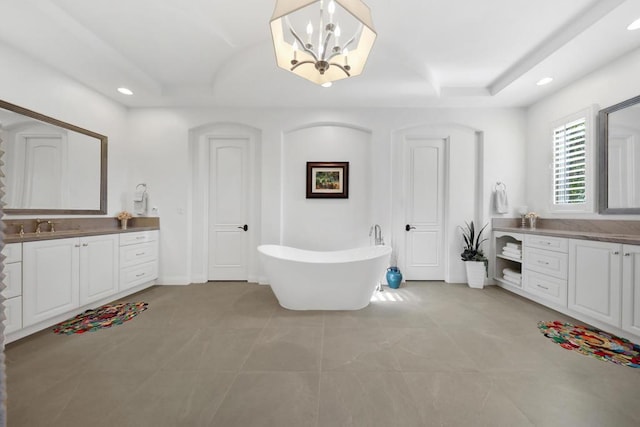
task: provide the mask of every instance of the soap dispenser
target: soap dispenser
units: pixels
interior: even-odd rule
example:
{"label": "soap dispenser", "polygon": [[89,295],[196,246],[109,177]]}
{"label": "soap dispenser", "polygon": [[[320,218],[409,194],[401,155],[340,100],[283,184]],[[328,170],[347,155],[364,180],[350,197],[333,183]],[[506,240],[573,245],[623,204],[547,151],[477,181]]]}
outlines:
{"label": "soap dispenser", "polygon": [[134,213],[139,216],[146,216],[148,209],[148,197],[147,186],[145,183],[141,183],[136,186],[136,190],[134,194]]}

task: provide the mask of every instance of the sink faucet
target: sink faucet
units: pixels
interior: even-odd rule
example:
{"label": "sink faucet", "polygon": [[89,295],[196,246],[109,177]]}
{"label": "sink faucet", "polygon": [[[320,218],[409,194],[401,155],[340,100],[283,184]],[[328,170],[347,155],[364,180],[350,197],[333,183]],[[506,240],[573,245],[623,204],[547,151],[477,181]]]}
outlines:
{"label": "sink faucet", "polygon": [[374,237],[375,245],[384,245],[384,241],[382,235],[381,228],[377,223],[370,228],[369,236],[373,235],[374,233]]}
{"label": "sink faucet", "polygon": [[36,221],[36,227],[35,232],[36,234],[40,234],[41,232],[41,226],[43,223],[47,223],[47,220],[42,220],[37,218]]}

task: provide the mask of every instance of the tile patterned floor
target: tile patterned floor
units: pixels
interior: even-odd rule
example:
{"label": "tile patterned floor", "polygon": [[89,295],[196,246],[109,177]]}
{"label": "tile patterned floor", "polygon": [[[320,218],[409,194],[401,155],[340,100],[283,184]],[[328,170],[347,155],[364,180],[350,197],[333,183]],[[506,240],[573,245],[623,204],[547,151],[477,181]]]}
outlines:
{"label": "tile patterned floor", "polygon": [[607,363],[559,348],[540,335],[535,324],[540,320],[572,320],[496,287],[479,290],[437,282],[413,282],[396,290],[385,289],[368,308],[353,312],[297,312],[281,309],[269,287],[243,283],[216,283],[154,287],[125,300],[149,302],[150,309],[123,325],[83,335],[61,336],[45,331],[6,346],[8,380],[8,426],[243,426],[301,427],[373,426],[640,426],[640,371]]}

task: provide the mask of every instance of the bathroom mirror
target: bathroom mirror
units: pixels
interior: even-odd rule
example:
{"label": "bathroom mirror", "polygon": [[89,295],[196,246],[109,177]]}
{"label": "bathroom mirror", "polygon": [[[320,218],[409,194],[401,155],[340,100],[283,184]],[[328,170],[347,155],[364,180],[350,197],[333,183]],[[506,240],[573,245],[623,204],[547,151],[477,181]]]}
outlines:
{"label": "bathroom mirror", "polygon": [[4,101],[0,101],[0,146],[4,152],[5,197],[5,214],[106,214],[107,180],[107,137],[32,111]]}
{"label": "bathroom mirror", "polygon": [[598,117],[599,129],[598,139],[599,151],[599,212],[605,214],[640,214],[640,95],[612,106],[601,110]]}

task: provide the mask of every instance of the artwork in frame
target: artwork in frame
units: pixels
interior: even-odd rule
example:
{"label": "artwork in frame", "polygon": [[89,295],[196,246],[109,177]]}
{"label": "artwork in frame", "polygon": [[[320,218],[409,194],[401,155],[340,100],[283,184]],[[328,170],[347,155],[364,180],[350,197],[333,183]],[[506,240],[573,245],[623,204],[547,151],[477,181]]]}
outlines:
{"label": "artwork in frame", "polygon": [[349,178],[349,162],[307,162],[306,184],[306,198],[348,198]]}

